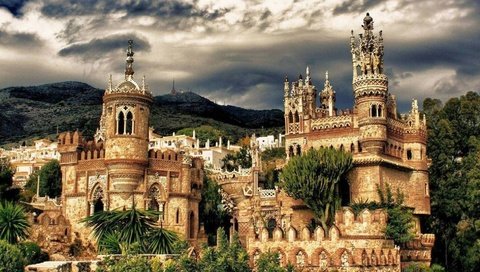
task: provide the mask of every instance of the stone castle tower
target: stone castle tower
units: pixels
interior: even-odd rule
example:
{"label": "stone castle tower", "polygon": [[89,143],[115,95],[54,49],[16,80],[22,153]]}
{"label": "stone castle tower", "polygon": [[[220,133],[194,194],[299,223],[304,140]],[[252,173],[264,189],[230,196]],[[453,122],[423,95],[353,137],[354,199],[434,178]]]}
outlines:
{"label": "stone castle tower", "polygon": [[137,208],[155,210],[160,212],[158,223],[164,227],[174,231],[195,245],[199,229],[198,207],[201,197],[201,189],[203,185],[203,163],[200,158],[192,158],[180,151],[176,152],[171,150],[161,151],[149,150],[149,121],[150,109],[153,99],[144,77],[141,86],[134,81],[133,57],[134,53],[132,49],[133,42],[129,41],[126,60],[125,77],[119,84],[113,85],[111,76],[103,97],[103,107],[100,125],[95,135],[95,141],[85,141],[79,132],[66,132],[59,135],[58,148],[61,155],[62,187],[62,215],[70,222],[72,231],[78,233],[85,241],[89,236],[91,231],[78,221],[97,211],[130,208],[134,206]]}
{"label": "stone castle tower", "polygon": [[349,184],[344,193],[350,202],[379,200],[377,187],[384,188],[388,184],[394,193],[399,189],[405,196],[404,204],[412,209],[415,216],[418,241],[407,246],[408,250],[400,251],[402,266],[410,260],[429,263],[433,239],[431,234],[421,234],[421,223],[430,213],[429,179],[428,174],[428,159],[426,155],[427,134],[425,117],[420,115],[417,101],[413,99],[410,112],[403,115],[397,114],[396,98],[388,90],[388,79],[384,72],[384,49],[382,31],[375,35],[372,17],[367,13],[362,25],[363,31],[357,38],[352,34],[350,40],[352,59],[352,83],[354,98],[353,108],[340,110],[335,107],[336,93],[328,77],[327,71],[323,90],[318,93],[319,99],[317,104],[317,89],[312,83],[309,66],[307,67],[305,80],[301,74],[298,80],[290,82],[286,78],[284,85],[286,152],[288,158],[299,155],[311,148],[336,148],[352,153],[354,166],[349,175]]}

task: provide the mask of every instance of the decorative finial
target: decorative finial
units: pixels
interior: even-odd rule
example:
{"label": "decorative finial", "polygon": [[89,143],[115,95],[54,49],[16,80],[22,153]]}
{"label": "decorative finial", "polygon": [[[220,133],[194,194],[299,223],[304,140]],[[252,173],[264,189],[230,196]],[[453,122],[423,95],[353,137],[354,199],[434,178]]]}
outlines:
{"label": "decorative finial", "polygon": [[328,75],[328,69],[325,74],[326,81],[328,81],[329,80]]}
{"label": "decorative finial", "polygon": [[146,79],[145,75],[143,75],[142,80],[142,90],[145,91],[146,89],[146,84],[145,79]]}
{"label": "decorative finial", "polygon": [[310,75],[310,70],[308,65],[306,68],[306,76],[309,77]]}
{"label": "decorative finial", "polygon": [[109,90],[112,90],[113,86],[112,79],[112,74],[110,74],[109,77],[109,85],[108,86]]}
{"label": "decorative finial", "polygon": [[134,72],[133,68],[133,64],[134,60],[133,57],[134,53],[132,49],[133,45],[133,40],[128,40],[128,47],[126,52],[127,52],[126,64],[125,75],[126,79],[133,77]]}
{"label": "decorative finial", "polygon": [[285,75],[285,82],[288,82],[288,77],[289,76]]}
{"label": "decorative finial", "polygon": [[363,20],[363,24],[364,23],[362,26],[365,31],[373,30],[373,19],[369,14],[368,12]]}

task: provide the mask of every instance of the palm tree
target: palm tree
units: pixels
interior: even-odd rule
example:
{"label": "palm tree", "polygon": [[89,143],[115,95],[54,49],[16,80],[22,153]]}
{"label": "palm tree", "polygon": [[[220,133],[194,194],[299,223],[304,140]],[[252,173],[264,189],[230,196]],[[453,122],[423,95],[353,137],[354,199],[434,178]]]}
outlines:
{"label": "palm tree", "polygon": [[138,245],[146,253],[154,253],[159,254],[172,252],[173,243],[178,240],[177,235],[173,232],[157,226],[155,218],[159,218],[157,212],[137,209],[134,207],[130,210],[120,210],[104,211],[98,212],[82,220],[87,226],[92,228],[98,243],[100,252],[109,253],[127,253],[133,246]]}
{"label": "palm tree", "polygon": [[6,202],[4,203],[0,203],[0,240],[5,240],[11,244],[15,244],[20,240],[26,239],[28,236],[28,230],[30,226],[27,220],[27,215],[26,217],[25,211],[22,206],[17,205],[10,202]]}

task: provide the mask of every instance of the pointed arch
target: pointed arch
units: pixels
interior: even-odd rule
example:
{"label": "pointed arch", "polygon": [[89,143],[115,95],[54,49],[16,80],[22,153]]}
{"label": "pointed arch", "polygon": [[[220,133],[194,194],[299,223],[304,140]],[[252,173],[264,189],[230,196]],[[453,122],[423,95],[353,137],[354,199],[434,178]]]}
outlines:
{"label": "pointed arch", "polygon": [[124,111],[120,111],[117,118],[117,134],[121,135],[124,134],[125,134],[125,116],[123,112]]}
{"label": "pointed arch", "polygon": [[131,135],[134,133],[133,120],[133,115],[131,111],[128,111],[126,115],[126,129],[125,127],[126,134]]}
{"label": "pointed arch", "polygon": [[377,105],[373,104],[372,106],[371,104],[371,111],[370,116],[373,117],[377,117]]}
{"label": "pointed arch", "polygon": [[189,237],[190,239],[194,239],[196,235],[195,234],[196,231],[195,226],[195,215],[193,211],[190,211],[189,220]]}
{"label": "pointed arch", "polygon": [[295,124],[296,123],[300,121],[299,119],[299,115],[298,111],[295,111],[294,120]]}
{"label": "pointed arch", "polygon": [[288,115],[288,119],[289,123],[293,123],[294,121],[292,112],[290,111]]}

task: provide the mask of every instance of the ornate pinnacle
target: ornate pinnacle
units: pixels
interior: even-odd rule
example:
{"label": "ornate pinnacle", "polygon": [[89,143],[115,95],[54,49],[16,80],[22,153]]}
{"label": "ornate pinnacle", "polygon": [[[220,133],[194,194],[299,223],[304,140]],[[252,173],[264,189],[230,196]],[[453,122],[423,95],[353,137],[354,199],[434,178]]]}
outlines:
{"label": "ornate pinnacle", "polygon": [[134,53],[132,49],[133,45],[133,40],[129,40],[128,43],[127,53],[126,64],[125,75],[126,79],[130,77],[133,77],[134,72],[133,68],[133,64],[134,60],[133,57]]}
{"label": "ornate pinnacle", "polygon": [[363,23],[362,27],[365,31],[369,31],[373,30],[373,18],[368,14],[370,13],[367,13],[365,18],[363,19]]}

